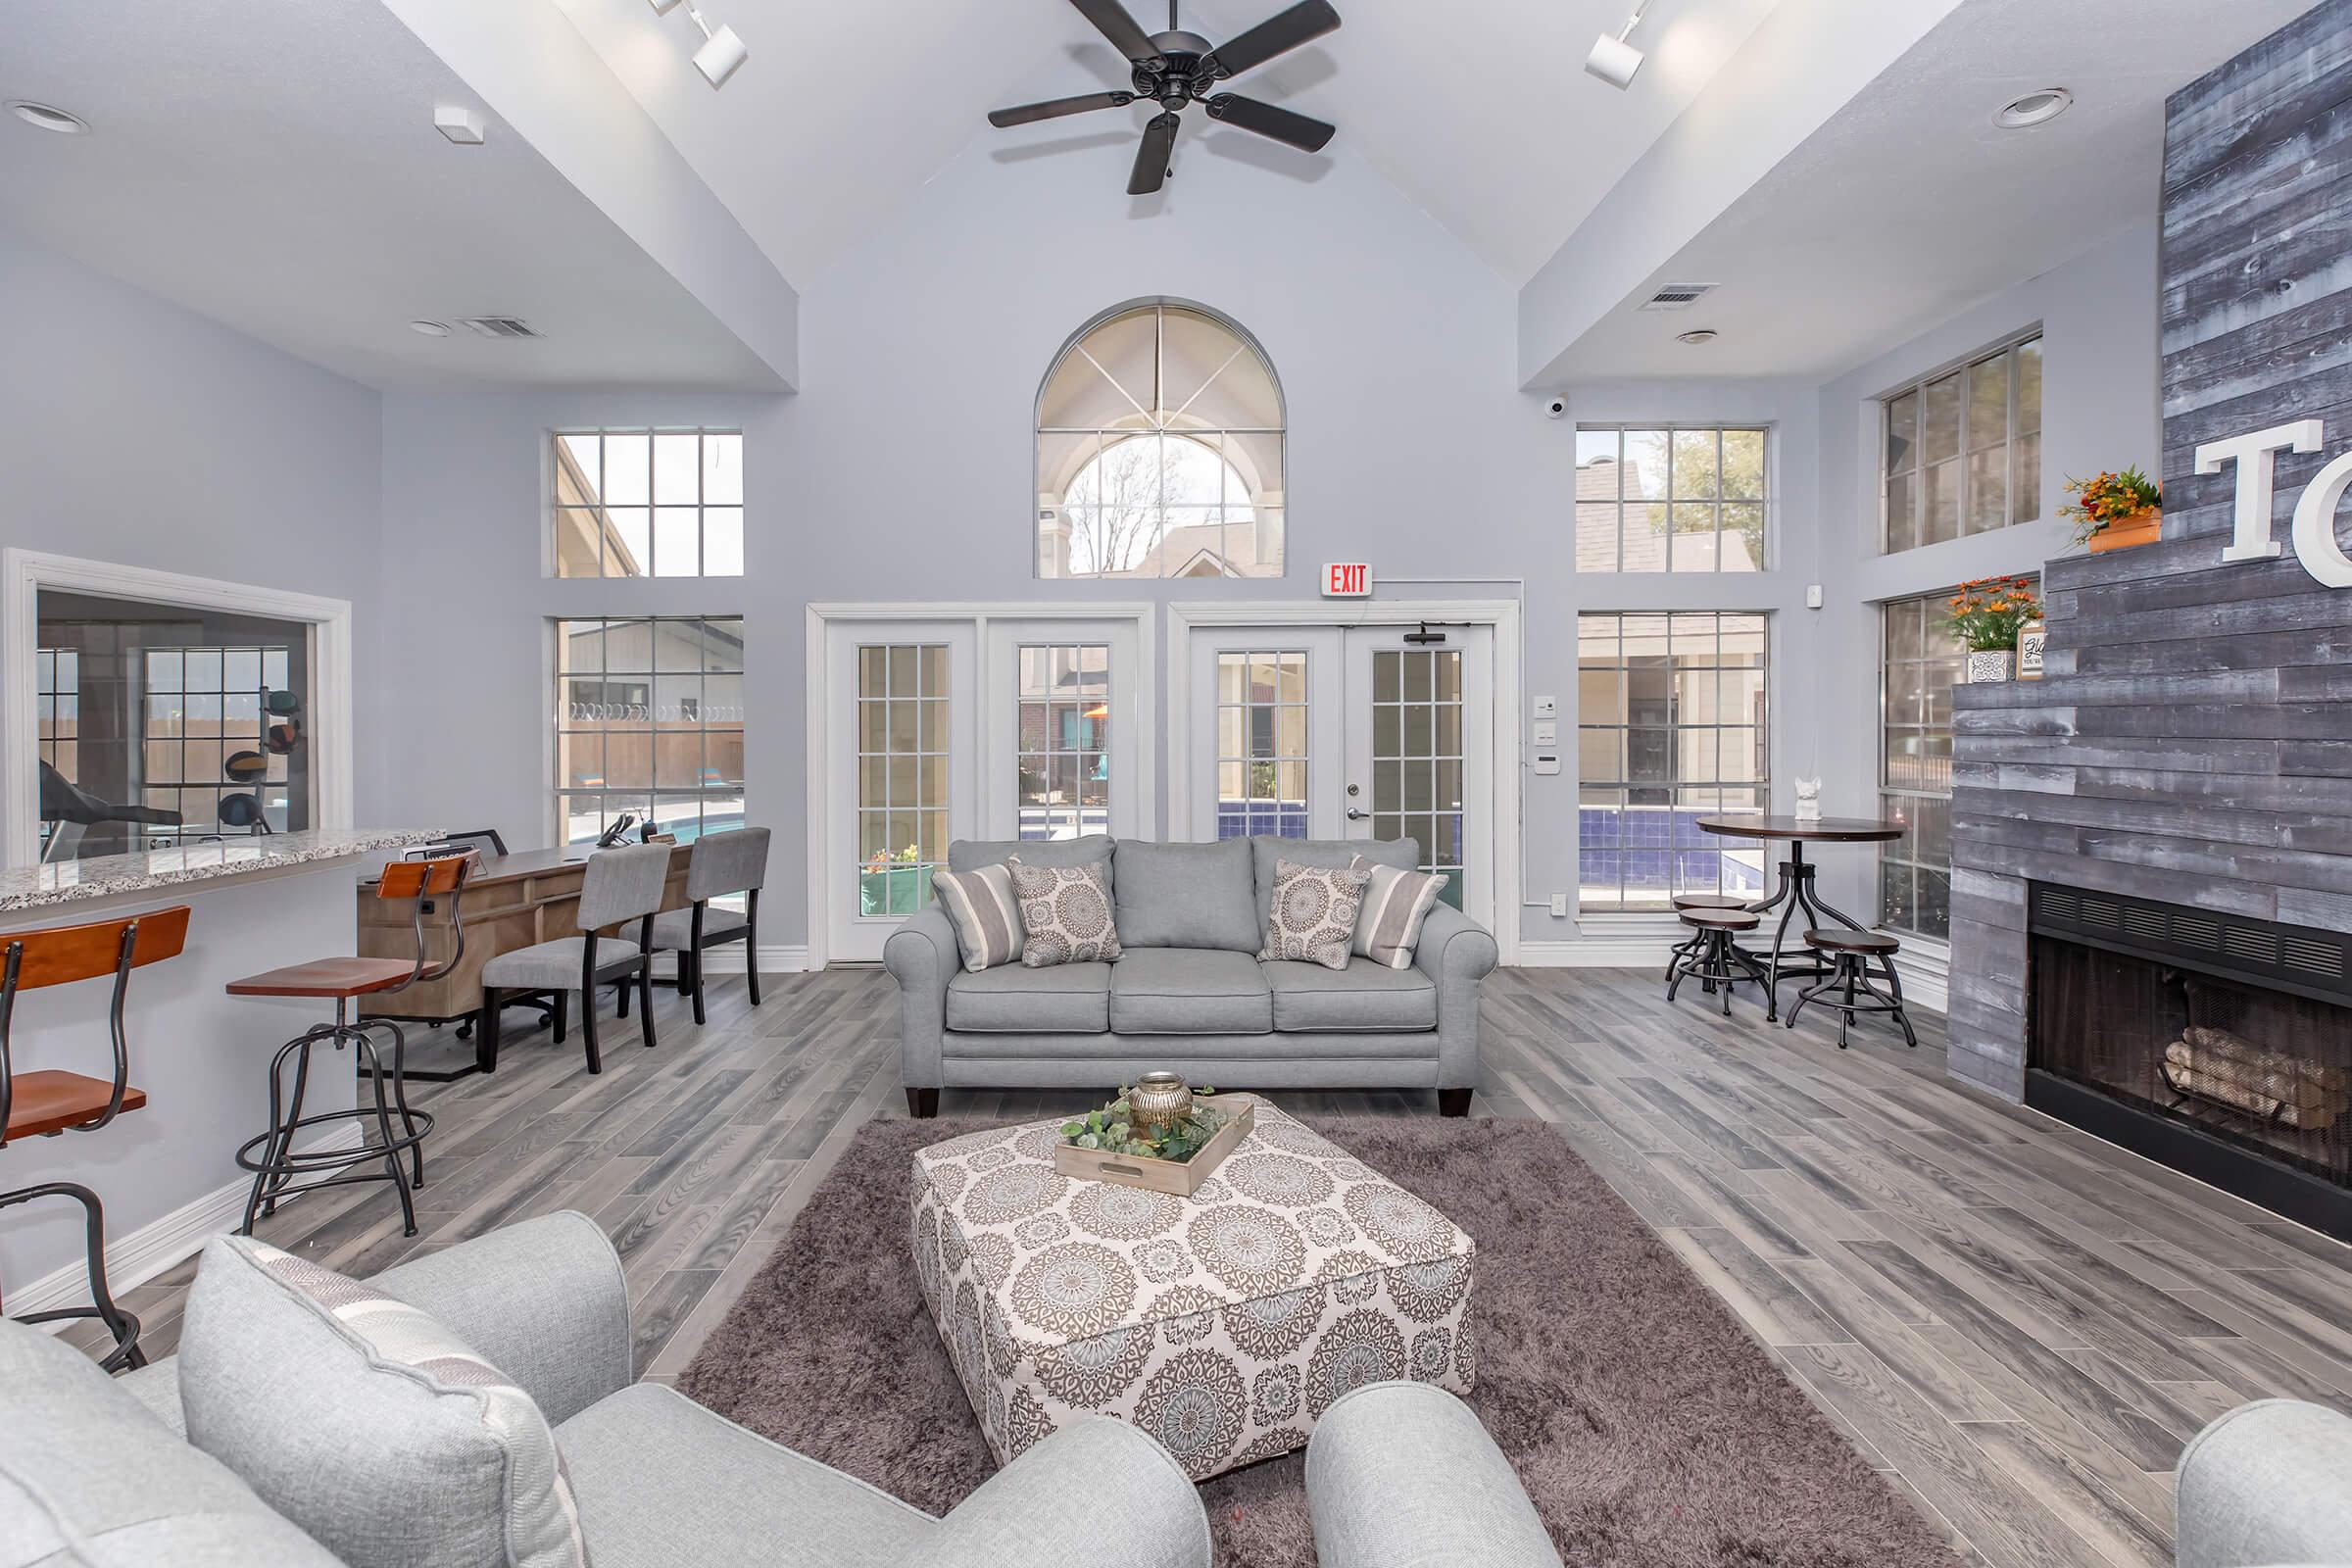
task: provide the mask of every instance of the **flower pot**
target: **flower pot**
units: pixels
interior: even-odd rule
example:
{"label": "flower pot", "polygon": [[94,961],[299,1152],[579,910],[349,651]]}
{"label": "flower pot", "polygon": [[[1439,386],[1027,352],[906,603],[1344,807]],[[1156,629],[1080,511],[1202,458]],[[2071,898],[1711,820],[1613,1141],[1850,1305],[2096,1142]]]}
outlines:
{"label": "flower pot", "polygon": [[2111,522],[2090,537],[2087,547],[2091,553],[2100,553],[2155,542],[2160,537],[2162,513],[2159,509],[2148,509],[2131,516]]}
{"label": "flower pot", "polygon": [[1966,677],[1969,683],[1998,682],[2009,681],[2014,677],[2015,650],[1971,651],[1967,654]]}

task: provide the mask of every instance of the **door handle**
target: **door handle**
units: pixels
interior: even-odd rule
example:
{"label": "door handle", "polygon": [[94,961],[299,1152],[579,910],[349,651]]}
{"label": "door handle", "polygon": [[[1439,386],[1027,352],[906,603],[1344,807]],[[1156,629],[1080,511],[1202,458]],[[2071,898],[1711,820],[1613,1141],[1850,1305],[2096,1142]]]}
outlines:
{"label": "door handle", "polygon": [[1346,813],[1347,820],[1354,821],[1367,819],[1372,814],[1362,809],[1350,807]]}

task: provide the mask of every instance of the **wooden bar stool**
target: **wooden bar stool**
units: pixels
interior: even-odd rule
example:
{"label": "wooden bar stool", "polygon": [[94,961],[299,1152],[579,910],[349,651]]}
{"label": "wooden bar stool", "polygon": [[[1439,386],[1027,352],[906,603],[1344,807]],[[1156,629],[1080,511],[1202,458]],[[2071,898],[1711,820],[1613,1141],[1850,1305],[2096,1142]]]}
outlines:
{"label": "wooden bar stool", "polygon": [[[765,872],[771,834],[767,827],[749,827],[698,838],[686,879],[690,908],[657,913],[652,926],[652,949],[676,951],[678,957],[677,987],[692,996],[694,1020],[699,1027],[706,1022],[702,953],[710,947],[742,940],[746,945],[750,1000],[756,1007],[760,1002],[757,932],[759,898]],[[711,900],[738,892],[747,894],[748,912],[710,907]]]}
{"label": "wooden bar stool", "polygon": [[[1846,1050],[1848,1026],[1855,1015],[1864,1012],[1888,1012],[1901,1029],[1909,1047],[1916,1049],[1918,1039],[1907,1017],[1893,956],[1901,949],[1898,939],[1876,931],[1832,928],[1806,930],[1805,944],[1832,963],[1825,977],[1801,992],[1785,1019],[1792,1029],[1803,1006],[1815,1001],[1839,1012],[1838,1047]],[[1876,962],[1888,989],[1883,992],[1874,985],[1870,965]]]}
{"label": "wooden bar stool", "polygon": [[[663,842],[601,850],[587,860],[575,916],[581,935],[555,939],[494,956],[482,969],[482,1010],[477,1025],[477,1056],[485,1072],[495,1071],[500,1041],[500,1011],[514,993],[552,994],[560,1000],[569,990],[579,990],[587,1067],[592,1074],[603,1071],[595,1001],[598,986],[617,981],[625,985],[636,983],[642,1004],[641,1041],[649,1049],[656,1045],[650,978],[653,923],[664,896],[672,846]],[[638,940],[602,936],[603,928],[637,921]],[[558,1041],[562,1041],[563,1012],[557,1011]]]}
{"label": "wooden bar stool", "polygon": [[[422,1144],[435,1123],[432,1114],[410,1107],[404,1091],[405,1033],[396,1022],[381,1017],[352,1021],[351,1007],[356,999],[393,995],[416,983],[440,979],[457,967],[464,956],[465,930],[458,909],[476,856],[467,853],[387,864],[375,889],[380,899],[415,899],[416,956],[413,960],[351,956],[309,961],[239,979],[225,988],[233,996],[333,1000],[335,1015],[284,1044],[274,1055],[270,1072],[270,1126],[238,1149],[235,1162],[256,1174],[239,1233],[250,1235],[258,1218],[273,1215],[279,1200],[327,1187],[389,1180],[399,1196],[406,1236],[417,1234],[411,1189],[424,1186]],[[312,1048],[322,1042],[351,1045],[372,1101],[342,1110],[304,1114]],[[299,1132],[357,1116],[365,1139],[371,1120],[376,1141],[352,1148],[296,1151],[293,1146]],[[429,961],[424,920],[432,899],[449,898],[456,949],[438,965]],[[370,1030],[387,1030],[393,1042],[388,1071]],[[413,1170],[403,1173],[400,1155],[408,1152]],[[284,1082],[289,1061],[294,1066],[290,1093]]]}
{"label": "wooden bar stool", "polygon": [[[1689,909],[1700,908],[1724,910],[1742,910],[1748,906],[1743,901],[1726,895],[1690,893],[1675,895],[1672,900],[1672,906],[1678,915]],[[1677,965],[1686,955],[1695,951],[1704,941],[1703,931],[1693,930],[1690,936],[1670,950],[1670,958],[1665,977],[1671,983]]]}
{"label": "wooden bar stool", "polygon": [[1742,979],[1758,984],[1767,998],[1767,1022],[1773,1017],[1773,994],[1767,970],[1752,956],[1736,946],[1734,939],[1737,934],[1756,930],[1761,918],[1745,909],[1695,907],[1680,911],[1683,924],[1692,928],[1697,946],[1679,958],[1668,981],[1667,1000],[1672,1003],[1683,979],[1697,977],[1709,992],[1722,994],[1724,1015],[1729,1016],[1732,986]]}
{"label": "wooden bar stool", "polygon": [[[120,1113],[145,1108],[147,1094],[129,1084],[124,1013],[127,984],[132,969],[178,956],[183,950],[191,909],[182,905],[125,919],[23,932],[7,936],[0,976],[0,1149],[14,1139],[100,1131]],[[111,975],[115,978],[109,1015],[114,1056],[113,1074],[106,1080],[56,1068],[17,1073],[10,1058],[10,1037],[17,996],[24,991]],[[103,1207],[95,1191],[74,1182],[51,1182],[0,1194],[0,1209],[53,1197],[73,1200],[84,1210],[86,1264],[93,1304],[27,1314],[19,1321],[35,1323],[96,1317],[113,1333],[116,1348],[100,1363],[107,1371],[143,1366],[138,1318],[114,1302],[107,1279]]]}

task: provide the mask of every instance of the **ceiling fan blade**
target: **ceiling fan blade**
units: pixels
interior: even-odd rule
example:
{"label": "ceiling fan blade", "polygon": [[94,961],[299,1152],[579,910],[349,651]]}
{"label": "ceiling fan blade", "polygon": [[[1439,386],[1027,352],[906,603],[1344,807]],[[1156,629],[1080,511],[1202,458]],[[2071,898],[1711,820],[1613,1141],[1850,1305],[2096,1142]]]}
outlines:
{"label": "ceiling fan blade", "polygon": [[1208,114],[1214,119],[1309,152],[1319,152],[1336,133],[1336,126],[1281,107],[1230,93],[1215,95],[1204,102]]}
{"label": "ceiling fan blade", "polygon": [[1150,194],[1160,189],[1167,174],[1176,135],[1181,122],[1178,114],[1164,111],[1150,122],[1143,135],[1127,190],[1130,195]]}
{"label": "ceiling fan blade", "polygon": [[1120,107],[1134,101],[1135,94],[1123,90],[1086,94],[993,111],[987,116],[991,125],[1003,128],[1097,110]]}
{"label": "ceiling fan blade", "polygon": [[1341,26],[1341,19],[1328,0],[1303,0],[1232,39],[1206,57],[1205,63],[1213,63],[1219,77],[1232,77]]}
{"label": "ceiling fan blade", "polygon": [[1162,59],[1150,37],[1117,0],[1070,0],[1073,4],[1102,34],[1130,61],[1140,64],[1157,62]]}

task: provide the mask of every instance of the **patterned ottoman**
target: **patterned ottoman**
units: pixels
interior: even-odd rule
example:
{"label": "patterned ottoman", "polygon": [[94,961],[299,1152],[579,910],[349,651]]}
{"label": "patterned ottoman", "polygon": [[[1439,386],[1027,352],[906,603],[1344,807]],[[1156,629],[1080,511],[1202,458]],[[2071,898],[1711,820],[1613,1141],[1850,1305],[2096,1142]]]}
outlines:
{"label": "patterned ottoman", "polygon": [[1079,1412],[1113,1414],[1153,1435],[1197,1480],[1303,1446],[1315,1420],[1343,1394],[1363,1383],[1407,1377],[1467,1393],[1475,1376],[1468,1323],[1474,1242],[1437,1211],[1261,1100],[1252,1133],[1191,1200],[1061,1176],[1052,1165],[1059,1121],[969,1135],[924,1149],[912,1162],[911,1237],[919,1284],[993,1451],[1004,1463]]}

